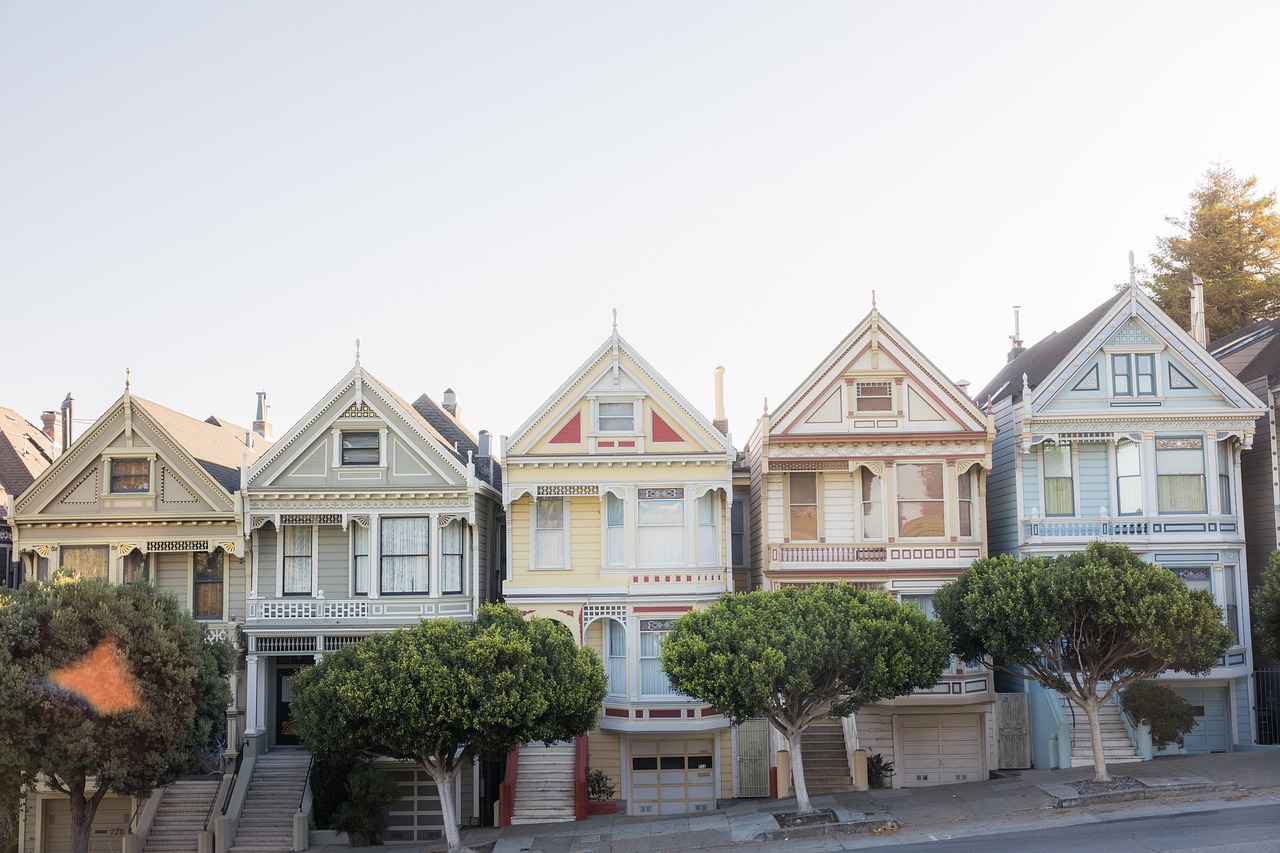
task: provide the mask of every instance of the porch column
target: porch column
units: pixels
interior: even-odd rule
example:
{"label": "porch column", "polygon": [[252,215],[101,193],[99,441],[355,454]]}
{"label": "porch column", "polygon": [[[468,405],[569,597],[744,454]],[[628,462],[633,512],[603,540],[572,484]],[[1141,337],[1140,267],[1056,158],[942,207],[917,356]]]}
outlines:
{"label": "porch column", "polygon": [[251,653],[247,658],[245,735],[262,734],[262,718],[259,708],[259,695],[261,691],[260,679],[265,675],[265,667],[261,667],[259,656]]}

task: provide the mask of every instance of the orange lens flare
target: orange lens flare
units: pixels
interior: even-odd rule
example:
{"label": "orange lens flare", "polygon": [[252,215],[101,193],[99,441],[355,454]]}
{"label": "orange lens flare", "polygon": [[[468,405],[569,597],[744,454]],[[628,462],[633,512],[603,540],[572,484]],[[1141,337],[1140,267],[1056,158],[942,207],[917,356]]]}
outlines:
{"label": "orange lens flare", "polygon": [[83,658],[68,666],[50,672],[49,681],[76,696],[100,715],[109,715],[140,708],[145,701],[115,637],[108,636]]}

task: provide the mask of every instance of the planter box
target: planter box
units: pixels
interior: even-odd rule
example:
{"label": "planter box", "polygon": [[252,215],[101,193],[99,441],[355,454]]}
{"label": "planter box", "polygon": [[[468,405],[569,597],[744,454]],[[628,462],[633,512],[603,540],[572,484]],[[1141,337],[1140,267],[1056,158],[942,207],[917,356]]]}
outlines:
{"label": "planter box", "polygon": [[588,816],[599,815],[608,815],[617,813],[618,802],[615,800],[609,800],[605,801],[587,801],[587,812]]}

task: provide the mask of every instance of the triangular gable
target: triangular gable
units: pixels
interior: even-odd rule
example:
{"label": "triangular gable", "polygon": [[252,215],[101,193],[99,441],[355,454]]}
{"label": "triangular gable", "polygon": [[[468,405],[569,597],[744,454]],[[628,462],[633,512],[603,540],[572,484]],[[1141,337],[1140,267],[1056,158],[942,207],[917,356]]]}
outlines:
{"label": "triangular gable", "polygon": [[[847,335],[769,417],[771,435],[855,434],[859,431],[886,429],[935,432],[989,432],[989,418],[934,364],[874,309]],[[871,395],[882,395],[884,399],[871,403]]]}
{"label": "triangular gable", "polygon": [[[732,454],[733,448],[727,437],[719,431],[622,338],[616,333],[606,340],[514,434],[507,443],[506,456],[530,454],[570,454],[591,452],[587,439],[592,427],[590,400],[611,397],[643,401],[637,413],[648,444],[654,445],[652,413],[657,413],[659,419],[671,432],[662,431],[669,441],[658,443],[655,452],[678,452]],[[578,443],[571,442],[574,419],[578,421]],[[629,447],[625,439],[614,444],[613,450],[621,451]],[[679,437],[679,444],[671,439],[673,434]]]}
{"label": "triangular gable", "polygon": [[[388,487],[399,477],[405,487],[430,489],[467,487],[468,470],[444,438],[411,407],[358,364],[306,415],[283,435],[249,472],[250,489],[266,488],[306,490],[334,485],[349,489]],[[335,433],[365,431],[385,433],[385,465],[372,466],[364,470],[340,469],[333,465]]]}
{"label": "triangular gable", "polygon": [[[1170,363],[1169,388],[1184,380],[1199,388],[1212,391],[1230,408],[1242,410],[1259,409],[1262,405],[1258,398],[1224,368],[1185,330],[1136,287],[1130,286],[1122,299],[1118,299],[1071,351],[1032,392],[1027,403],[1032,414],[1040,414],[1078,385],[1106,348],[1130,346],[1143,349],[1162,345]],[[1173,377],[1174,371],[1180,375],[1180,381]]]}

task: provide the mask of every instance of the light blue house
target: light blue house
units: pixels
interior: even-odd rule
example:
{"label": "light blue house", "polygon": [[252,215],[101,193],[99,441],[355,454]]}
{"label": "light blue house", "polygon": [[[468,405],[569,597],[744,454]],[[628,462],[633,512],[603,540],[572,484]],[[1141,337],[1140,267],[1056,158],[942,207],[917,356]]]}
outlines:
{"label": "light blue house", "polygon": [[[1006,366],[975,399],[994,414],[997,431],[987,492],[990,554],[1053,555],[1079,550],[1094,538],[1125,543],[1144,559],[1175,571],[1190,586],[1212,591],[1237,641],[1206,677],[1169,673],[1161,680],[1194,705],[1198,723],[1179,752],[1224,752],[1253,742],[1250,635],[1239,454],[1250,446],[1263,404],[1205,351],[1203,332],[1187,333],[1135,286],[1130,286],[1069,326],[1023,351],[1017,341]],[[1084,723],[1083,714],[1047,690],[1015,680],[999,688],[1030,693],[1033,761],[1040,767],[1089,764],[1093,754]],[[1136,760],[1150,755],[1150,748],[1115,708],[1110,710],[1104,748],[1109,761]]]}

